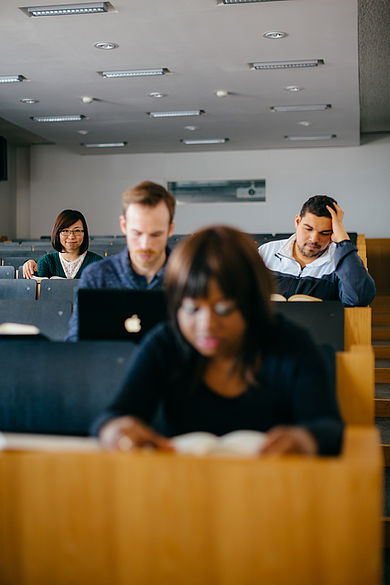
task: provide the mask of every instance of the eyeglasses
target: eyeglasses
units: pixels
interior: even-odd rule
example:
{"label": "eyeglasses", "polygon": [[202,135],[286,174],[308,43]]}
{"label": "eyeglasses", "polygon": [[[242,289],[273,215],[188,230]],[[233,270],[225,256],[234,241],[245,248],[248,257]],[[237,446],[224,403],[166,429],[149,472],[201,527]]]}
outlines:
{"label": "eyeglasses", "polygon": [[61,229],[59,230],[60,234],[67,236],[71,234],[74,234],[75,236],[79,236],[83,234],[84,232],[84,230],[78,229],[71,230],[64,228],[66,229]]}

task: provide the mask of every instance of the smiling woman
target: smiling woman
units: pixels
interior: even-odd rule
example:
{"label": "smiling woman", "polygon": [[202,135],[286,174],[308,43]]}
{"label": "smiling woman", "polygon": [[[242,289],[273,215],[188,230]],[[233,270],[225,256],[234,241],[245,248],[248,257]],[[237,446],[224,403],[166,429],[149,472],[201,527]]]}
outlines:
{"label": "smiling woman", "polygon": [[51,243],[56,252],[47,254],[40,259],[37,264],[34,260],[29,260],[23,264],[23,274],[24,278],[33,278],[34,276],[50,278],[52,277],[67,278],[80,278],[82,272],[87,265],[102,259],[99,255],[88,251],[89,240],[88,229],[85,218],[81,212],[68,209],[61,212],[56,219],[53,226],[51,236]]}
{"label": "smiling woman", "polygon": [[239,429],[266,432],[266,439],[260,453],[277,454],[291,453],[314,454],[334,454],[340,451],[343,427],[334,393],[329,384],[326,368],[314,343],[304,330],[271,313],[269,300],[273,287],[271,276],[257,252],[256,245],[249,236],[227,226],[217,226],[202,230],[181,241],[171,253],[165,273],[165,287],[171,322],[161,324],[145,337],[130,367],[119,395],[93,426],[106,447],[123,449],[125,445],[137,446],[149,445],[173,451],[174,443],[149,427],[159,404],[163,404],[167,437],[197,431],[209,432],[219,436]]}

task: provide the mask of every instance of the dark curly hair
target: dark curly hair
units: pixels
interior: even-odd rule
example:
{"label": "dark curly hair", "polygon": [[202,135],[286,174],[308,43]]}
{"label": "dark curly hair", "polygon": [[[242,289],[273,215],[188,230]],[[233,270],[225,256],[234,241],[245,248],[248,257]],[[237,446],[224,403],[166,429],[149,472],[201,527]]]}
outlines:
{"label": "dark curly hair", "polygon": [[337,202],[334,198],[324,195],[316,195],[309,198],[303,205],[300,212],[300,216],[303,217],[306,213],[310,213],[319,217],[327,217],[331,218],[331,213],[327,210],[326,206],[329,206],[336,211],[335,206]]}

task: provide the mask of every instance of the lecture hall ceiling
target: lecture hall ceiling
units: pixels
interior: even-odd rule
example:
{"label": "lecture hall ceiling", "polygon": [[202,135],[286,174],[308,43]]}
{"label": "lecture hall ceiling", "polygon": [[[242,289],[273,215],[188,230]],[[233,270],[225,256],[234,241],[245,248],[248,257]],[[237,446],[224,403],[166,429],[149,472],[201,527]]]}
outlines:
{"label": "lecture hall ceiling", "polygon": [[[0,132],[14,145],[57,144],[81,154],[171,152],[187,152],[339,146],[354,146],[390,130],[390,2],[386,0],[274,0],[233,5],[218,4],[215,0],[112,0],[107,13],[85,15],[30,17],[21,8],[43,5],[43,1],[0,0],[0,76],[22,75],[22,83],[0,83]],[[163,69],[164,75],[104,78],[102,71]],[[314,61],[315,66],[254,70],[248,64],[299,61]],[[52,115],[83,116],[80,121],[42,123],[31,118]],[[200,112],[198,116],[151,117],[150,112],[184,112]],[[183,141],[229,139],[221,144],[187,144]],[[88,147],[84,144],[126,143],[124,147],[107,148]],[[118,46],[112,49],[96,48],[98,42],[114,43]],[[283,38],[266,38],[265,33],[287,33]]]}

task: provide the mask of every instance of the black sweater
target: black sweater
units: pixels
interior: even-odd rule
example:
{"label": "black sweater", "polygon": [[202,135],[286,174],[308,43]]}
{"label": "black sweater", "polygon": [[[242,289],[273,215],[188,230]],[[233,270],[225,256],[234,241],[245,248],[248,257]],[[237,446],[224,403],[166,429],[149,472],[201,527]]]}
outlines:
{"label": "black sweater", "polygon": [[234,398],[221,396],[201,382],[193,388],[193,370],[191,357],[185,357],[180,349],[171,326],[167,323],[160,324],[147,335],[137,350],[118,396],[93,425],[92,432],[97,433],[102,424],[115,417],[129,415],[139,418],[150,424],[156,412],[158,405],[162,404],[167,426],[167,434],[171,436],[196,431],[206,431],[219,435],[241,429],[251,429],[265,432],[277,425],[299,425],[309,430],[316,438],[320,454],[330,455],[340,453],[343,425],[327,370],[319,352],[309,335],[301,328],[276,315],[257,378],[257,384],[250,387],[242,394]]}

